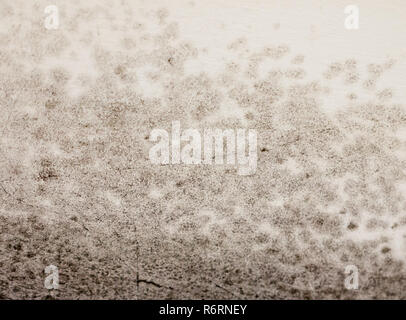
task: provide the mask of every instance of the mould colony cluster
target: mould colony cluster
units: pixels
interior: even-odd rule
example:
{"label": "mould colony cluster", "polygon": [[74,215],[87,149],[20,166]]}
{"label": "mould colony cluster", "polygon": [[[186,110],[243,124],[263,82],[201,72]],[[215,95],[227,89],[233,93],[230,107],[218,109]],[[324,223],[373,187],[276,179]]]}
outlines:
{"label": "mould colony cluster", "polygon": [[[121,6],[114,15],[102,6],[92,9],[59,8],[68,29],[61,28],[51,34],[41,30],[41,15],[25,16],[27,23],[18,27],[12,24],[0,36],[1,89],[0,194],[0,293],[2,298],[52,298],[43,287],[43,267],[50,264],[58,265],[61,289],[52,293],[53,298],[331,298],[390,297],[405,298],[402,261],[395,243],[405,246],[406,204],[398,186],[405,181],[405,161],[396,156],[396,151],[405,151],[405,143],[394,134],[406,126],[406,114],[403,107],[391,104],[392,89],[379,89],[379,79],[392,63],[368,66],[369,77],[363,80],[357,70],[366,67],[352,59],[332,63],[318,81],[308,81],[303,65],[307,57],[292,53],[287,45],[268,46],[256,53],[247,49],[248,39],[239,38],[226,49],[238,55],[238,59],[225,63],[223,72],[215,76],[205,73],[185,74],[185,62],[202,58],[206,53],[190,42],[183,41],[176,23],[170,21],[165,9],[135,20],[130,9]],[[258,167],[254,176],[238,176],[231,167],[224,170],[214,166],[152,165],[147,157],[151,144],[148,136],[153,128],[169,128],[171,120],[180,120],[185,127],[252,128],[258,131]],[[328,82],[341,77],[353,105],[328,117],[321,109],[321,99],[335,89]],[[51,59],[65,61],[82,51],[90,53],[89,70],[94,67],[94,72],[76,74],[61,63],[49,69],[42,68]],[[344,269],[347,264],[356,264],[361,272],[361,291],[348,291],[343,287]],[[288,61],[288,68],[275,67],[263,77],[259,73],[264,61]],[[360,102],[352,88],[358,82],[371,94],[372,102]],[[219,116],[222,107],[231,103],[242,113],[241,118],[232,114]],[[16,15],[16,9],[1,4],[1,12],[4,23]],[[69,91],[73,83],[81,88],[80,94],[73,98]],[[103,37],[117,40],[118,46],[103,45]],[[104,16],[104,29],[96,30],[93,26]],[[158,26],[159,32],[148,32],[149,23]],[[146,94],[150,86],[155,94]]]}

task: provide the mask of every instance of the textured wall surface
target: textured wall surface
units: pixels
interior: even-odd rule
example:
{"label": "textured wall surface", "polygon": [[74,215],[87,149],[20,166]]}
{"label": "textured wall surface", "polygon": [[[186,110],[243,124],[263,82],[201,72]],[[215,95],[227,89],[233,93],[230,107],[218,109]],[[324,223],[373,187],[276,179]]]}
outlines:
{"label": "textured wall surface", "polygon": [[[398,0],[320,1],[176,0],[136,1],[46,1],[0,0],[0,298],[5,299],[290,299],[294,298],[315,299],[406,298],[406,105],[406,2]],[[170,131],[172,121],[179,121],[182,129],[191,128],[255,129],[258,136],[257,169],[254,175],[241,176],[234,165],[152,164],[149,157],[151,131],[157,127]],[[59,269],[59,289],[51,290],[44,288],[45,267],[52,264]],[[359,6],[359,29],[347,30],[344,25],[347,4]],[[345,288],[346,266],[355,265],[359,272],[359,290]],[[59,23],[56,29],[45,28],[46,8],[50,3],[58,7]]]}

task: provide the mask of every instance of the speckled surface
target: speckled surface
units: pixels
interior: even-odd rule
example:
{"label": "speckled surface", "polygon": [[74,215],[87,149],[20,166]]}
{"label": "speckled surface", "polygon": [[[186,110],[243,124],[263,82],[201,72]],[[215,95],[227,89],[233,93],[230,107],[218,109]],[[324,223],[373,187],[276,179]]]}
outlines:
{"label": "speckled surface", "polygon": [[[257,1],[118,1],[55,1],[61,18],[58,30],[44,29],[46,1],[27,2],[21,0],[0,2],[0,299],[316,299],[405,298],[406,218],[406,114],[405,103],[406,38],[399,33],[405,26],[405,4],[395,0],[386,6],[378,1],[360,1],[361,28],[353,33],[343,28],[345,1],[309,1],[307,5],[291,2],[265,5]],[[239,176],[233,166],[199,165],[153,165],[148,157],[150,132],[155,128],[170,129],[171,121],[180,121],[182,128],[250,128],[258,131],[258,163],[255,175]],[[44,268],[52,263],[59,268],[59,290],[44,289]],[[345,267],[354,264],[359,270],[359,290],[345,289]]]}

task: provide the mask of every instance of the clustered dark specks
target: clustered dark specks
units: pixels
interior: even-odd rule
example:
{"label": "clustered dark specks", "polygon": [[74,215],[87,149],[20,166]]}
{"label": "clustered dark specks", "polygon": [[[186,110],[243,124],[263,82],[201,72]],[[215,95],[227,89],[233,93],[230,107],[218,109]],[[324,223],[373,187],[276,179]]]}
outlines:
{"label": "clustered dark specks", "polygon": [[[41,4],[32,4],[34,15],[22,26],[10,25],[1,35],[0,103],[2,107],[0,150],[0,298],[14,299],[113,298],[205,298],[281,299],[288,298],[405,298],[404,255],[406,231],[406,202],[399,186],[405,183],[405,162],[398,155],[406,146],[397,133],[405,129],[406,114],[402,106],[390,102],[395,90],[379,87],[379,80],[389,68],[396,67],[394,62],[365,66],[353,59],[331,63],[318,81],[305,80],[310,71],[301,67],[306,58],[282,44],[270,45],[257,52],[247,50],[249,39],[237,38],[227,49],[240,55],[238,60],[225,62],[223,73],[215,77],[207,73],[185,74],[185,63],[206,54],[191,43],[183,40],[178,27],[165,9],[146,14],[145,19],[133,22],[129,8],[122,7],[122,23],[137,31],[138,37],[134,39],[124,32],[117,48],[111,49],[98,40],[98,30],[84,27],[79,33],[81,46],[90,52],[97,77],[93,82],[85,70],[78,76],[61,64],[46,70],[35,65],[76,53],[71,35],[84,20],[91,23],[104,16],[105,28],[121,33],[120,21],[105,8],[72,10],[63,17],[68,28],[49,34],[42,29]],[[169,128],[171,120],[180,120],[182,127],[255,128],[258,132],[258,169],[254,176],[238,176],[234,167],[169,165],[161,166],[151,165],[147,155],[151,144],[147,138],[152,128]],[[356,102],[332,116],[321,111],[321,99],[335,89],[328,83],[334,79],[342,79],[348,99]],[[61,289],[50,292],[44,288],[44,267],[51,263],[59,267]],[[352,291],[344,289],[344,269],[349,263],[360,269],[360,290]],[[259,77],[260,64],[266,60],[291,62],[289,67],[271,70],[266,77]],[[144,77],[160,92],[155,97],[144,94],[138,70],[144,70]],[[242,111],[243,116],[217,116],[223,106],[231,102]],[[19,13],[11,4],[0,4],[1,20],[6,21]],[[371,93],[371,102],[358,101],[354,84]],[[69,83],[80,83],[84,91],[74,99],[69,93]],[[148,23],[157,23],[160,32],[148,32]],[[360,78],[360,68],[367,68],[367,78]]]}

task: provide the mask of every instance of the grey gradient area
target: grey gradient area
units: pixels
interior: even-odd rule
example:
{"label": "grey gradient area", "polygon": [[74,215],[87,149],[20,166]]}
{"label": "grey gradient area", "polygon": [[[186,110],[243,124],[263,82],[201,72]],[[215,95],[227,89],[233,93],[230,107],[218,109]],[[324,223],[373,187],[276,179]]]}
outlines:
{"label": "grey gradient area", "polygon": [[[138,1],[45,1],[1,0],[0,11],[0,299],[401,299],[405,298],[406,218],[406,77],[405,1],[353,1],[361,13],[359,30],[347,30],[344,26],[346,1],[213,1]],[[179,121],[183,130],[189,128],[255,129],[258,134],[258,166],[254,175],[240,176],[233,165],[152,164],[149,157],[151,130],[158,128],[170,131],[172,121]],[[46,30],[44,9],[51,4],[58,6],[59,28]],[[59,289],[45,289],[46,266],[55,265],[59,272]],[[346,267],[351,264],[359,269],[359,289],[346,289]]]}

